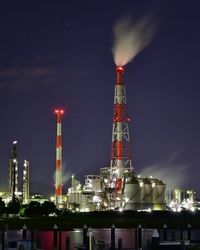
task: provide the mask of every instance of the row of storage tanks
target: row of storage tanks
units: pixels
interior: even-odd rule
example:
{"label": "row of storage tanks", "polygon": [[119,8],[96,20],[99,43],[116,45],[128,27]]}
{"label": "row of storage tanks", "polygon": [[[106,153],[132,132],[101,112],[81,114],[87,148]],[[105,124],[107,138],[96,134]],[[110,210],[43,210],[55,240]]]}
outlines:
{"label": "row of storage tanks", "polygon": [[[137,177],[133,174],[129,174],[124,180],[123,190],[120,191],[123,193],[124,200],[124,204],[123,209],[128,210],[162,210],[166,208],[165,199],[165,184],[161,180],[154,178],[143,178]],[[80,207],[84,207],[88,206],[88,201],[89,203],[93,200],[91,196],[97,195],[101,196],[101,192],[105,192],[106,183],[105,182],[108,176],[99,174],[101,175],[94,175],[86,176],[85,185],[87,191],[83,189],[76,192],[68,196],[68,201],[79,203],[85,203],[80,205]],[[73,188],[75,192],[75,188],[76,184]]]}
{"label": "row of storage tanks", "polygon": [[161,210],[165,209],[166,206],[165,201],[165,185],[161,180],[153,178],[141,178],[133,176],[127,180],[126,181],[124,190],[124,194],[126,198],[125,207],[126,210]]}
{"label": "row of storage tanks", "polygon": [[[125,203],[124,208],[126,210],[162,210],[166,208],[165,193],[166,186],[163,182],[163,181],[156,178],[148,177],[141,178],[140,176],[137,176],[132,172],[128,169],[124,169],[123,188],[122,192],[125,199]],[[100,175],[103,176],[103,180],[110,177],[109,176],[109,168],[101,168],[100,171]]]}

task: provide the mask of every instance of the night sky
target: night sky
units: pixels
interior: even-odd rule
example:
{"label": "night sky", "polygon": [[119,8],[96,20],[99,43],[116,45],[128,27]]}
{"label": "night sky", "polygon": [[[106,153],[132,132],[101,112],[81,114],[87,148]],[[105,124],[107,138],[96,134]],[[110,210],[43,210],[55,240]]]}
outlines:
{"label": "night sky", "polygon": [[157,19],[159,24],[153,40],[132,62],[125,66],[124,81],[127,93],[128,111],[131,120],[130,129],[132,144],[131,148],[136,173],[150,175],[162,178],[171,185],[193,188],[199,193],[200,159],[200,6],[200,1],[158,1],[142,0],[120,1],[116,0],[94,1],[66,1],[62,3],[58,1],[8,1],[0,5],[0,112],[1,116],[0,129],[0,185],[4,190],[7,184],[8,166],[8,161],[13,140],[18,140],[18,150],[19,166],[21,170],[24,158],[30,162],[30,188],[32,192],[54,193],[55,148],[56,132],[56,117],[53,113],[54,107],[63,107],[66,111],[63,121],[63,167],[66,181],[64,185],[65,190],[69,184],[71,174],[75,174],[82,181],[85,174],[98,174],[100,167],[109,166],[111,143],[114,85],[115,81],[115,66],[111,49],[113,42],[113,26],[122,16],[131,15],[135,20],[150,12]]}

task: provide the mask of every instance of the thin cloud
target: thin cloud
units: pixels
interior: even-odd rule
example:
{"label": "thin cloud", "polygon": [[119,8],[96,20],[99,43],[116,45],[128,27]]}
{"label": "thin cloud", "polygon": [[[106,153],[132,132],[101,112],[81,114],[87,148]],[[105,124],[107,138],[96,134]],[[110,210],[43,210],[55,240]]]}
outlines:
{"label": "thin cloud", "polygon": [[[36,65],[32,63],[32,64],[24,66],[17,65],[8,67],[0,67],[0,89],[12,93],[17,93],[23,91],[29,91],[33,89],[38,86],[55,84],[65,82],[69,79],[73,79],[76,80],[84,76],[85,72],[80,70],[70,69],[58,69],[51,66],[45,65]],[[39,56],[38,59],[39,61]]]}
{"label": "thin cloud", "polygon": [[147,177],[152,176],[159,179],[163,180],[163,182],[167,185],[167,189],[171,189],[175,188],[184,187],[184,184],[188,177],[188,172],[190,168],[191,164],[187,163],[182,163],[184,164],[178,163],[176,162],[176,158],[178,155],[177,151],[176,153],[171,154],[168,159],[163,161],[157,162],[149,166],[145,166],[141,172],[140,173],[142,177]]}

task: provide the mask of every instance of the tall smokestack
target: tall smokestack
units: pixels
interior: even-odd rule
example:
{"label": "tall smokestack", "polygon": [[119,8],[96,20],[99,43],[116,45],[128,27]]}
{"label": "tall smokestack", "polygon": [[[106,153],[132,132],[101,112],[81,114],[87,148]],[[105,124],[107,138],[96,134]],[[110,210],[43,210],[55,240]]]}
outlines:
{"label": "tall smokestack", "polygon": [[127,113],[126,106],[126,96],[125,87],[123,83],[122,76],[124,69],[121,65],[116,68],[116,79],[114,99],[114,111],[113,118],[112,139],[111,158],[110,169],[111,185],[117,190],[115,191],[120,191],[122,187],[122,179],[125,168],[133,171],[131,159],[130,148],[130,143],[129,128],[128,124],[130,120]]}
{"label": "tall smokestack", "polygon": [[62,121],[62,115],[64,114],[64,110],[62,109],[57,109],[56,108],[55,113],[57,116],[57,130],[56,149],[56,163],[55,182],[55,203],[57,206],[62,205],[62,184],[63,186],[62,179],[62,125],[61,127]]}

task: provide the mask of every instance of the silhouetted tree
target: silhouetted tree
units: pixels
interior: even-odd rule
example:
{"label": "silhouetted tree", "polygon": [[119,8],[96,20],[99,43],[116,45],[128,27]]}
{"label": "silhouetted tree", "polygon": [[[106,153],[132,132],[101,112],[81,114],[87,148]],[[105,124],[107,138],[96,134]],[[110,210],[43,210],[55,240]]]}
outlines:
{"label": "silhouetted tree", "polygon": [[20,206],[20,202],[16,197],[15,199],[10,201],[7,205],[6,210],[7,210],[7,214],[18,214],[19,212]]}
{"label": "silhouetted tree", "polygon": [[5,212],[5,203],[2,199],[2,197],[0,197],[0,215],[4,214]]}
{"label": "silhouetted tree", "polygon": [[55,212],[56,207],[54,203],[49,201],[44,201],[41,207],[42,211],[42,215],[47,216],[50,214]]}
{"label": "silhouetted tree", "polygon": [[38,217],[42,215],[41,206],[39,202],[35,201],[31,201],[26,207],[24,210],[24,216],[27,217]]}

